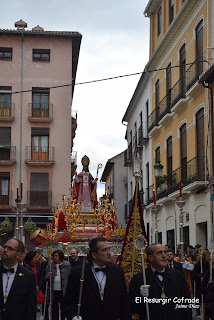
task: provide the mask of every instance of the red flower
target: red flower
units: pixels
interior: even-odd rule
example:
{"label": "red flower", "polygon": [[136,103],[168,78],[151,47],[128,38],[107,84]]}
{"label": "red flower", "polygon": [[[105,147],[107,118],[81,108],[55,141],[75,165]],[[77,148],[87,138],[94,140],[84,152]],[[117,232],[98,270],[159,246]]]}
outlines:
{"label": "red flower", "polygon": [[[66,227],[65,217],[63,212],[62,211],[59,213],[58,226],[58,231],[63,231]],[[55,218],[53,218],[52,223],[52,230],[56,229],[55,228]]]}

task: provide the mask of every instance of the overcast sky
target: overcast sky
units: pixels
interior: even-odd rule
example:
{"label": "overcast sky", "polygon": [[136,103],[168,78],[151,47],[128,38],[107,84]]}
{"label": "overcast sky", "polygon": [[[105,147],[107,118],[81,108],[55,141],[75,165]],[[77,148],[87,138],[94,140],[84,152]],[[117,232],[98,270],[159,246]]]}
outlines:
{"label": "overcast sky", "polygon": [[[145,18],[143,12],[149,0],[110,0],[106,1],[98,0],[39,0],[35,1],[27,0],[10,0],[1,2],[0,19],[0,29],[14,29],[14,22],[21,19],[28,23],[28,30],[38,25],[47,30],[79,31],[82,37],[77,74],[76,83],[122,75],[143,71],[149,57],[149,18]],[[98,174],[100,179],[107,160],[123,151],[127,146],[125,138],[126,127],[122,124],[122,119],[138,82],[140,75],[84,85],[75,86],[72,109],[78,111],[78,125],[73,150],[77,151],[78,163],[78,173],[82,170],[81,159],[84,154],[88,155],[90,159],[90,170],[95,178],[97,163],[103,163],[103,168]],[[99,184],[98,191],[99,197],[104,191],[104,186]]]}

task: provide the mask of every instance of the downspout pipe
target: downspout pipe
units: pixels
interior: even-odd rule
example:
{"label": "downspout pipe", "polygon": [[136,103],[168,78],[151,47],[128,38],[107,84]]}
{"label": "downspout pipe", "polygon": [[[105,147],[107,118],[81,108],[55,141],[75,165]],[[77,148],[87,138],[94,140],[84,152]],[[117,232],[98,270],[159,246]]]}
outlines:
{"label": "downspout pipe", "polygon": [[23,105],[23,46],[24,36],[22,31],[21,40],[21,96],[20,94],[21,99],[20,104],[20,158],[19,175],[19,195],[21,198],[21,191],[22,173],[22,123]]}

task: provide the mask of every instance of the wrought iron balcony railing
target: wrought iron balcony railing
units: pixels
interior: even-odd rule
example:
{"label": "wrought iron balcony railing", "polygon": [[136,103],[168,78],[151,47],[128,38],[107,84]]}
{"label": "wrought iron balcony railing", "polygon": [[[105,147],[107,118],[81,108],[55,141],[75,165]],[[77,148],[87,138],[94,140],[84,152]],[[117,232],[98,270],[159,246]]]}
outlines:
{"label": "wrought iron balcony railing", "polygon": [[187,162],[186,173],[186,179],[185,177],[182,181],[182,184],[185,186],[196,181],[205,181],[206,176],[205,175],[205,164],[206,158],[205,156],[201,156],[198,160],[198,157],[197,156]]}
{"label": "wrought iron balcony railing", "polygon": [[180,168],[177,168],[177,169],[171,172],[170,174],[161,176],[158,180],[157,178],[157,200],[158,200],[169,195],[170,194],[178,190],[179,190],[180,174]]}
{"label": "wrought iron balcony railing", "polygon": [[132,142],[130,142],[128,146],[128,159],[130,159],[132,155],[133,152],[132,147]]}
{"label": "wrought iron balcony railing", "polygon": [[25,161],[32,161],[45,162],[43,161],[50,162],[54,162],[54,147],[38,146],[26,146],[25,149]]}
{"label": "wrought iron balcony railing", "polygon": [[136,133],[133,138],[133,150],[136,150],[137,148],[138,142],[137,137],[137,133]]}
{"label": "wrought iron balcony railing", "polygon": [[163,98],[159,104],[152,112],[149,116],[148,119],[148,132],[150,132],[166,114],[170,112],[173,107],[180,99],[185,98],[186,98],[186,93],[198,80],[200,75],[203,71],[203,57],[199,57],[201,58],[196,59],[192,65],[186,70],[186,72],[185,76],[180,78],[170,90],[169,90],[167,95]]}
{"label": "wrought iron balcony railing", "polygon": [[196,59],[192,65],[187,69],[186,74],[186,82],[187,92],[198,80],[200,75],[203,71],[203,57]]}
{"label": "wrought iron balcony railing", "polygon": [[157,117],[158,113],[156,109],[156,107],[149,116],[148,119],[148,132],[150,132],[157,124],[158,126],[158,119]]}
{"label": "wrought iron balcony railing", "polygon": [[53,119],[53,104],[49,103],[29,103],[29,118],[46,118]]}
{"label": "wrought iron balcony railing", "polygon": [[148,133],[147,122],[145,121],[144,123],[143,121],[138,129],[138,144],[141,144],[142,140],[147,139],[148,139]]}
{"label": "wrought iron balcony railing", "polygon": [[0,161],[16,161],[16,146],[1,146],[0,149]]}
{"label": "wrought iron balcony railing", "polygon": [[185,96],[186,91],[186,87],[185,82],[186,84],[186,79],[184,78],[180,78],[174,86],[172,87],[171,92],[171,109],[181,98],[185,98],[186,94]]}
{"label": "wrought iron balcony railing", "polygon": [[159,117],[158,121],[162,119],[166,114],[171,112],[171,88],[168,92],[168,94],[163,98],[159,104]]}
{"label": "wrought iron balcony railing", "polygon": [[0,118],[10,117],[14,117],[14,108],[15,104],[10,102],[4,102],[0,103]]}

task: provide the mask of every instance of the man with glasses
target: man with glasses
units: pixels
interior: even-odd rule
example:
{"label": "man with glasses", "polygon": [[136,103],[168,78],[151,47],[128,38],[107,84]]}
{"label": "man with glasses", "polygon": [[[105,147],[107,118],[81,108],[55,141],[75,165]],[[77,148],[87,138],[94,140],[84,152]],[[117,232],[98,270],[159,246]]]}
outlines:
{"label": "man with glasses", "polygon": [[71,269],[70,275],[64,302],[65,313],[68,320],[131,320],[131,315],[129,309],[129,302],[128,300],[126,284],[122,268],[117,265],[111,263],[111,255],[109,243],[106,238],[100,237],[92,239],[89,244],[90,251],[88,257],[89,261],[85,266],[84,280],[80,312],[80,317],[77,317],[78,311],[81,273],[82,273],[81,266]]}
{"label": "man with glasses", "polygon": [[24,244],[18,239],[11,238],[11,239],[7,241],[3,247],[3,251],[1,255],[2,259],[2,264],[0,270],[0,320],[9,320],[13,319],[20,320],[36,320],[36,286],[35,277],[34,273],[20,266],[18,262],[20,258],[23,254],[25,250]]}

